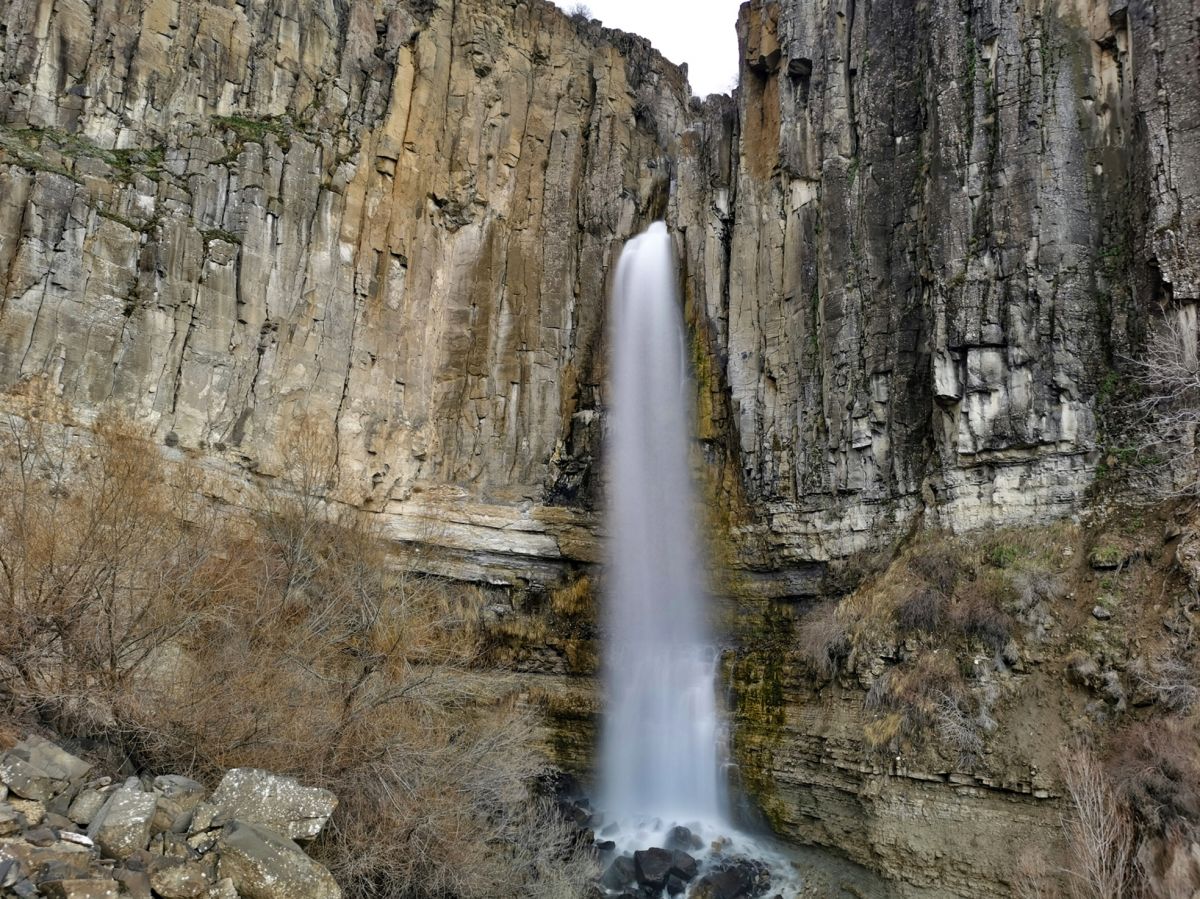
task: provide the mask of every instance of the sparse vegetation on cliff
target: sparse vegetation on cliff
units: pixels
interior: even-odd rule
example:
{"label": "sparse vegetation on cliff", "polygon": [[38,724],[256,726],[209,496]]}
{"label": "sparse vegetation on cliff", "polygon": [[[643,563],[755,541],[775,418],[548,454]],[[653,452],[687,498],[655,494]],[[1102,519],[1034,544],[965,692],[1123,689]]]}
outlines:
{"label": "sparse vegetation on cliff", "polygon": [[327,442],[307,423],[296,431],[290,483],[270,490],[253,520],[223,514],[199,498],[203,473],[191,467],[163,466],[157,449],[125,421],[104,416],[90,446],[67,439],[63,430],[33,422],[7,422],[0,451],[0,711],[9,722],[39,722],[111,750],[143,771],[183,771],[206,781],[233,767],[265,767],[332,790],[342,799],[334,818],[313,849],[352,897],[569,896],[591,875],[591,864],[554,808],[538,798],[536,787],[547,768],[534,748],[534,720],[516,704],[511,683],[498,675],[485,681],[471,675],[479,654],[477,596],[395,568],[363,515],[338,511],[323,499],[333,477]]}

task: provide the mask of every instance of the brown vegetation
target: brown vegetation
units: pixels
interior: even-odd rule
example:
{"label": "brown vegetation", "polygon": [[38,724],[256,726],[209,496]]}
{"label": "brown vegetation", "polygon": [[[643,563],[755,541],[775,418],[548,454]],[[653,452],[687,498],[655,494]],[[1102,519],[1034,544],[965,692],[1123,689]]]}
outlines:
{"label": "brown vegetation", "polygon": [[324,502],[333,465],[316,429],[302,428],[293,444],[290,481],[265,494],[262,515],[252,520],[222,516],[197,498],[198,475],[184,467],[164,466],[157,451],[126,423],[107,417],[96,425],[94,446],[85,446],[30,422],[10,422],[0,449],[0,708],[10,720],[39,720],[69,734],[103,742],[147,770],[183,770],[208,780],[233,765],[270,768],[334,790],[342,803],[315,850],[352,897],[569,896],[577,894],[592,868],[553,808],[537,798],[535,785],[545,771],[534,745],[533,724],[502,679],[473,675],[479,649],[477,600],[473,592],[394,569],[368,521]]}

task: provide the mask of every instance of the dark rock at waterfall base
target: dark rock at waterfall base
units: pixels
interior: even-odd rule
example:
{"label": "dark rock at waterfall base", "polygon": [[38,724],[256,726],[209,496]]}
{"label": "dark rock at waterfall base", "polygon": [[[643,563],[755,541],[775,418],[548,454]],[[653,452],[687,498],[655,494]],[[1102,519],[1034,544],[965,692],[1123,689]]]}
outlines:
{"label": "dark rock at waterfall base", "polygon": [[686,882],[673,875],[668,878],[666,886],[667,893],[671,896],[678,896],[685,892],[687,887]]}
{"label": "dark rock at waterfall base", "polygon": [[616,847],[615,841],[610,840],[602,840],[594,842],[594,847],[598,853],[606,853],[614,851]]}
{"label": "dark rock at waterfall base", "polygon": [[691,893],[691,899],[738,899],[761,896],[769,889],[770,883],[769,869],[761,862],[748,859],[736,859],[728,862],[719,870],[706,874],[696,882]]}
{"label": "dark rock at waterfall base", "polygon": [[665,845],[667,849],[675,850],[692,851],[703,848],[703,841],[686,826],[674,826],[669,833]]}
{"label": "dark rock at waterfall base", "polygon": [[697,876],[699,867],[696,859],[686,852],[676,849],[672,854],[672,862],[670,873],[684,881],[690,881]]}
{"label": "dark rock at waterfall base", "polygon": [[652,848],[635,852],[634,857],[636,879],[639,884],[659,890],[665,887],[667,879],[670,875],[673,862],[673,852],[662,848]]}
{"label": "dark rock at waterfall base", "polygon": [[635,882],[636,873],[634,859],[628,856],[620,856],[611,863],[601,879],[602,885],[611,890],[619,890]]}

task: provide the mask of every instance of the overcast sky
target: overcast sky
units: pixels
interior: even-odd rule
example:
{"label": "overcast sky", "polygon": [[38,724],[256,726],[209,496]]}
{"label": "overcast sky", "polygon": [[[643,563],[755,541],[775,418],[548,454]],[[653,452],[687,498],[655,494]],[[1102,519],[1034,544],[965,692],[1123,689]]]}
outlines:
{"label": "overcast sky", "polygon": [[[738,67],[738,51],[735,25],[741,0],[584,0],[593,17],[601,20],[604,25],[645,36],[668,59],[676,63],[688,63],[689,81],[695,94],[702,97],[715,92],[729,92],[736,78]],[[555,0],[559,6],[570,11],[578,0]]]}

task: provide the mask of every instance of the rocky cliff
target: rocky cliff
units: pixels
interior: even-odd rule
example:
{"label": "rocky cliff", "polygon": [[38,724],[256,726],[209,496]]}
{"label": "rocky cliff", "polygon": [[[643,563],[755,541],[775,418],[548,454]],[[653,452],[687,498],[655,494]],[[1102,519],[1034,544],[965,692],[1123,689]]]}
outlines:
{"label": "rocky cliff", "polygon": [[261,3],[149,0],[128,6],[23,0],[8,5],[0,38],[0,273],[0,385],[42,379],[81,413],[113,401],[155,427],[165,440],[261,478],[281,473],[294,422],[302,418],[333,443],[341,500],[389,514],[397,538],[420,540],[437,521],[438,541],[479,557],[593,558],[605,284],[622,239],[664,213],[678,233],[701,385],[701,428],[725,494],[737,502],[742,551],[768,568],[832,560],[905,531],[917,518],[958,528],[1068,513],[1089,484],[1097,452],[1096,398],[1116,353],[1130,349],[1144,315],[1199,294],[1195,9],[1188,2],[1033,4],[1011,12],[992,4],[749,3],[741,12],[742,77],[735,99],[690,100],[684,75],[639,39],[571,19],[546,2]]}
{"label": "rocky cliff", "polygon": [[[565,568],[597,560],[606,284],[623,240],[660,216],[676,233],[698,388],[698,431],[727,553],[747,597],[793,598],[828,593],[827,565],[929,525],[956,530],[1051,519],[1079,508],[1104,448],[1098,415],[1116,363],[1159,314],[1187,315],[1200,298],[1200,11],[1195,0],[862,3],[857,0],[752,0],[740,12],[741,84],[733,97],[690,98],[685,75],[640,40],[567,15],[543,0],[95,0],[11,0],[0,13],[0,384],[12,410],[50,393],[83,425],[110,403],[155,429],[168,455],[203,459],[219,499],[252,506],[251,485],[285,480],[300,428],[330,448],[334,499],[370,511],[431,570],[508,585],[557,582]],[[801,793],[817,807],[878,783],[863,773]],[[791,833],[836,842],[840,837],[786,821]],[[1015,800],[985,793],[975,812]],[[974,876],[966,862],[950,889]]]}

